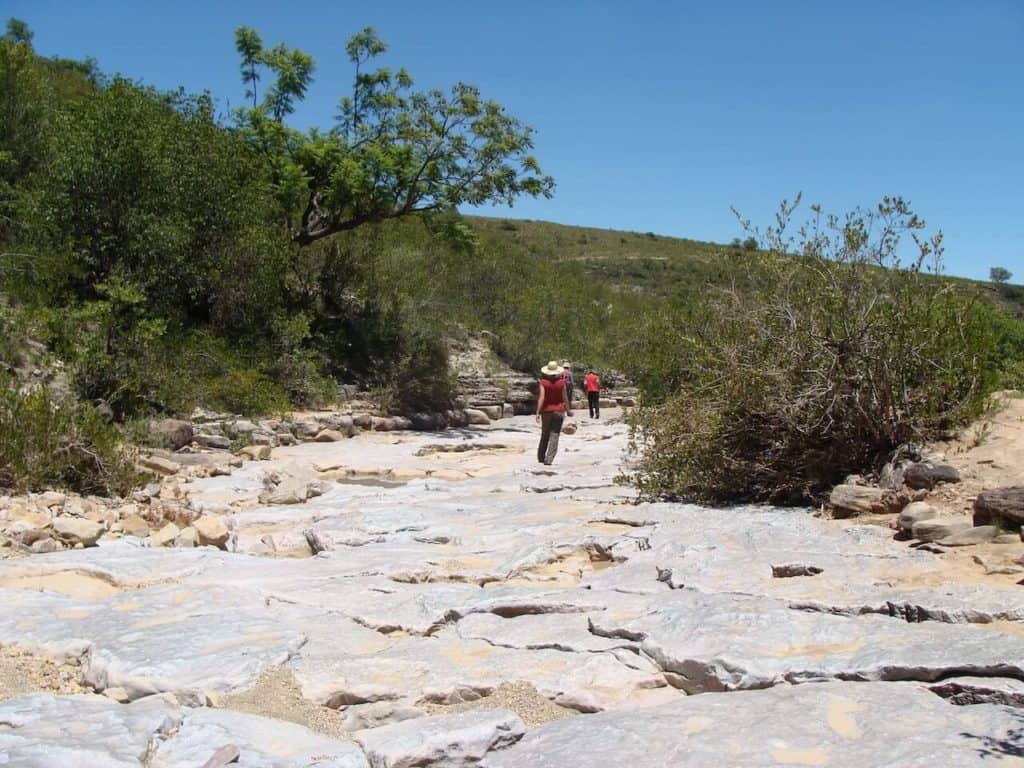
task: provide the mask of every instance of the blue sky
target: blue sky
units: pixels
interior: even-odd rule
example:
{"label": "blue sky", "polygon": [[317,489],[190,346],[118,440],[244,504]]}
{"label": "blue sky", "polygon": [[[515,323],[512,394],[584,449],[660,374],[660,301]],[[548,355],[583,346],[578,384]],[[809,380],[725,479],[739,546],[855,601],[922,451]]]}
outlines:
{"label": "blue sky", "polygon": [[503,215],[726,242],[743,234],[729,207],[758,223],[769,223],[779,201],[797,193],[836,212],[875,203],[885,194],[902,194],[933,227],[945,232],[947,273],[985,279],[991,266],[1004,266],[1024,283],[1024,4],[1018,0],[845,3],[805,0],[687,2],[528,0],[519,3],[441,2],[319,3],[105,0],[1,0],[1,14],[26,20],[41,54],[95,58],[106,72],[119,72],[158,87],[210,91],[225,110],[243,99],[232,30],[243,24],[256,27],[267,44],[282,42],[315,55],[317,79],[294,122],[301,127],[329,124],[351,78],[343,42],[366,25],[374,26],[391,47],[382,63],[406,66],[420,87],[445,87],[460,80],[474,84],[536,130],[536,154],[558,185],[553,200],[524,200]]}

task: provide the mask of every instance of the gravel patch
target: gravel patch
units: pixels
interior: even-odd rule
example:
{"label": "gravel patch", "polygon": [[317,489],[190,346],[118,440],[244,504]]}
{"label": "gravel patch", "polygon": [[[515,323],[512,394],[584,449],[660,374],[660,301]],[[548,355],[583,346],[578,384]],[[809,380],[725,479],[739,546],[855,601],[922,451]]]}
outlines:
{"label": "gravel patch", "polygon": [[241,693],[229,695],[217,702],[218,707],[296,723],[312,730],[335,738],[344,739],[349,737],[341,730],[341,717],[338,711],[317,704],[303,697],[299,685],[290,670],[280,667],[264,672],[253,687]]}
{"label": "gravel patch", "polygon": [[509,709],[516,713],[528,727],[534,727],[552,721],[580,714],[576,711],[556,704],[543,696],[529,683],[518,681],[503,683],[490,695],[474,701],[452,705],[447,705],[432,703],[417,703],[417,707],[432,715],[451,714],[479,709]]}

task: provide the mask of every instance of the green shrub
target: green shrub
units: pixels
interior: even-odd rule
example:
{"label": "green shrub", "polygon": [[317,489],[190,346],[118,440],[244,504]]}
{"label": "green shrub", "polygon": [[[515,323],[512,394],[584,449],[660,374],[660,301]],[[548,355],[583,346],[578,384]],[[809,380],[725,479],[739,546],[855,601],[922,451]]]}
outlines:
{"label": "green shrub", "polygon": [[289,401],[282,387],[255,369],[234,369],[212,380],[205,393],[203,403],[212,409],[250,415],[279,414],[289,409]]}
{"label": "green shrub", "polygon": [[795,240],[786,237],[784,225],[794,208],[784,205],[779,227],[756,233],[769,249],[757,291],[717,289],[676,317],[672,364],[660,363],[661,370],[673,370],[668,396],[638,411],[636,438],[644,453],[635,480],[651,496],[682,497],[716,503],[751,500],[801,504],[814,500],[849,473],[872,471],[901,443],[934,439],[980,413],[996,383],[994,311],[927,270],[938,271],[942,238],[914,239],[920,248],[910,265],[900,264],[900,236],[915,235],[924,225],[901,199],[887,199],[873,212],[856,211],[842,220],[819,211]]}
{"label": "green shrub", "polygon": [[131,453],[123,444],[120,432],[105,420],[93,407],[70,400],[56,400],[44,387],[23,395],[16,389],[13,379],[0,380],[0,486],[22,492],[53,488],[63,488],[83,493],[104,495],[127,494],[141,479],[135,470]]}

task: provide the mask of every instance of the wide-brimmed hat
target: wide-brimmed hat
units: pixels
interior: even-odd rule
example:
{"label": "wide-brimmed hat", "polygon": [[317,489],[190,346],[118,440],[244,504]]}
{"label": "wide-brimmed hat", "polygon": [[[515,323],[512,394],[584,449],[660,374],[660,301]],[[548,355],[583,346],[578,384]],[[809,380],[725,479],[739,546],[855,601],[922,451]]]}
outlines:
{"label": "wide-brimmed hat", "polygon": [[541,373],[546,376],[561,375],[564,371],[564,369],[557,361],[553,360],[541,368]]}

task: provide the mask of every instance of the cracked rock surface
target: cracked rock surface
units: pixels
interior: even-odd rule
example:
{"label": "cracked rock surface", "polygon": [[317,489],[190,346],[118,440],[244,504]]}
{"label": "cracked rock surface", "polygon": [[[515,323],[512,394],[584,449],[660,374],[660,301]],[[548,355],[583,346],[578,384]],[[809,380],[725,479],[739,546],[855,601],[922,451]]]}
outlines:
{"label": "cracked rock surface", "polygon": [[[582,419],[550,468],[533,460],[537,430],[529,416],[433,434],[365,432],[349,440],[276,447],[270,459],[177,485],[185,499],[231,532],[223,547],[156,548],[132,536],[99,540],[98,546],[0,561],[0,647],[66,666],[92,695],[60,696],[38,693],[0,701],[0,766],[281,766],[866,765],[969,765],[1024,758],[1024,588],[981,567],[951,584],[941,555],[907,547],[884,528],[819,520],[804,510],[632,503],[632,491],[613,482],[625,457],[626,426]],[[289,696],[330,717],[299,725],[230,709],[236,697],[276,679],[290,680]],[[267,495],[268,478],[297,478],[317,494]],[[562,719],[535,727],[529,701],[547,702]]]}

